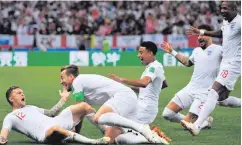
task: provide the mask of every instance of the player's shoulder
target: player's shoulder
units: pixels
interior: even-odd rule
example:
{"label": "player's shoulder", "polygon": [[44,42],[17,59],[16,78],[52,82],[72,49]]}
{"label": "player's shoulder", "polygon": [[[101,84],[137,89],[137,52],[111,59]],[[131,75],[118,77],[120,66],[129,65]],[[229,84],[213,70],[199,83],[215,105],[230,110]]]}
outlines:
{"label": "player's shoulder", "polygon": [[80,73],[74,80],[72,84],[73,87],[74,85],[74,87],[79,84],[81,84],[78,82],[81,82],[82,76]]}
{"label": "player's shoulder", "polygon": [[203,49],[201,47],[197,47],[192,50],[193,54],[195,52],[201,51]]}
{"label": "player's shoulder", "polygon": [[222,46],[221,45],[213,44],[210,46],[209,45],[208,51],[213,52],[215,52],[217,54],[221,54],[223,50]]}
{"label": "player's shoulder", "polygon": [[235,18],[237,22],[241,23],[241,17],[238,13],[237,16]]}
{"label": "player's shoulder", "polygon": [[213,44],[212,43],[211,48],[216,49],[222,49],[222,46],[221,45]]}
{"label": "player's shoulder", "polygon": [[163,70],[163,65],[158,61],[156,60],[150,64],[149,65],[146,69],[146,71],[153,72]]}
{"label": "player's shoulder", "polygon": [[15,111],[13,111],[9,113],[4,117],[4,120],[11,120],[13,117],[15,113]]}
{"label": "player's shoulder", "polygon": [[151,63],[149,67],[159,68],[163,68],[163,65],[157,60],[155,60],[155,61]]}

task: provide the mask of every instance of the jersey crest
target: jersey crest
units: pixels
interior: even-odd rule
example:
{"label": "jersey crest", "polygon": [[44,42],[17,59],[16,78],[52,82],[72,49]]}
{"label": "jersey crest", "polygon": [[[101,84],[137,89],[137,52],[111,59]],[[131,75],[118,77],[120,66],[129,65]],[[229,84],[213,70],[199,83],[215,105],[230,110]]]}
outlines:
{"label": "jersey crest", "polygon": [[154,67],[150,67],[149,69],[149,73],[150,72],[154,73],[155,72],[155,68]]}
{"label": "jersey crest", "polygon": [[208,57],[209,56],[212,54],[212,50],[208,50],[207,53]]}

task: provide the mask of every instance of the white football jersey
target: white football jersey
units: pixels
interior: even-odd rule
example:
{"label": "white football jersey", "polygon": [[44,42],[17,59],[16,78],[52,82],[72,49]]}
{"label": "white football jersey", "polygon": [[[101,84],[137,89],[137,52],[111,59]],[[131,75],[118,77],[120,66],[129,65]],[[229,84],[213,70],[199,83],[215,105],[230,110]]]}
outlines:
{"label": "white football jersey", "polygon": [[237,14],[237,16],[229,23],[228,21],[224,20],[221,28],[223,37],[223,61],[233,61],[233,60],[237,61],[241,61],[241,16]]}
{"label": "white football jersey", "polygon": [[112,98],[117,93],[122,91],[123,92],[128,92],[132,91],[130,88],[120,83],[106,77],[100,75],[94,74],[79,74],[75,79],[73,82],[72,86],[73,90],[73,94],[81,92],[85,93],[84,94],[84,101],[90,104],[101,104],[105,103],[108,99]]}
{"label": "white football jersey", "polygon": [[[142,105],[144,109],[152,110],[154,111],[158,111],[158,103],[159,97],[161,90],[163,82],[165,79],[163,67],[161,63],[160,64],[157,60],[147,65],[145,70],[142,74],[141,79],[146,76],[150,77],[152,81],[152,83],[148,84],[146,88],[140,88],[139,90],[139,94],[138,101],[139,105]],[[148,113],[147,110],[146,113]],[[154,113],[153,111],[152,113]]]}
{"label": "white football jersey", "polygon": [[44,113],[44,109],[39,108],[35,106],[26,105],[25,107],[15,110],[8,114],[4,119],[2,128],[5,128],[9,130],[9,132],[12,130],[16,131],[25,135],[35,140],[39,141],[43,141],[43,140],[45,136],[45,132],[48,128],[48,124],[50,124],[52,119],[52,118],[47,116],[42,113]]}
{"label": "white football jersey", "polygon": [[219,69],[222,57],[222,47],[218,45],[212,44],[204,50],[202,48],[198,47],[194,49],[191,56],[190,57],[190,62],[191,60],[194,64],[194,70],[190,81],[188,85],[192,90],[196,91],[200,90],[207,91],[207,90],[212,84],[214,82],[219,71]]}

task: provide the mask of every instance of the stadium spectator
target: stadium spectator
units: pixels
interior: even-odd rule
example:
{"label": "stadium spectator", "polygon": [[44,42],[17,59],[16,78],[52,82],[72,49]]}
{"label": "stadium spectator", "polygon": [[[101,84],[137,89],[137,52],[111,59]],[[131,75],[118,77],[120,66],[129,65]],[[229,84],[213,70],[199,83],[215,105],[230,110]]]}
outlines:
{"label": "stadium spectator", "polygon": [[[207,24],[211,26],[216,30],[218,30],[222,22],[222,18],[219,14],[220,8],[219,10],[220,1],[154,1],[150,2],[146,1],[114,1],[116,2],[102,1],[78,2],[74,1],[70,2],[60,1],[0,1],[0,34],[33,34],[33,29],[37,27],[40,34],[90,34],[101,35],[101,36],[114,34],[129,35],[138,35],[146,33],[151,34],[156,33],[169,34],[173,33],[178,34],[185,34],[185,29],[192,25]],[[240,13],[240,3],[238,6],[238,10]]]}

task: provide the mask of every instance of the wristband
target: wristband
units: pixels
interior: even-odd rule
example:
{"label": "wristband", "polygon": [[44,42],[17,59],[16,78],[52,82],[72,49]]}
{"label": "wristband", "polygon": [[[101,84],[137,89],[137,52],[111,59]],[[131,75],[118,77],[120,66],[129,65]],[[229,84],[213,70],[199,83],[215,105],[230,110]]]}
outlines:
{"label": "wristband", "polygon": [[200,31],[200,35],[204,35],[205,31],[206,30],[198,30]]}
{"label": "wristband", "polygon": [[171,55],[176,56],[178,53],[174,50],[172,50]]}

